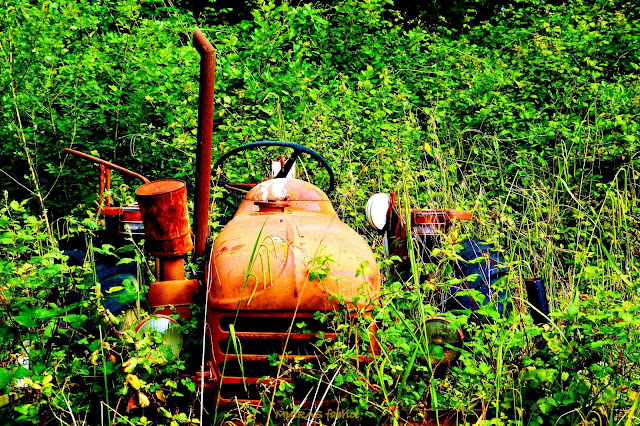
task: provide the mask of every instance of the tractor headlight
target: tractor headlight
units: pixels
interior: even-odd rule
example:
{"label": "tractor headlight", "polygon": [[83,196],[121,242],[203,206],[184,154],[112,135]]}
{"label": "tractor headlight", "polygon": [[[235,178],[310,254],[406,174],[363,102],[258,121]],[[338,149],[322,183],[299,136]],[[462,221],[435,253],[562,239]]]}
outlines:
{"label": "tractor headlight", "polygon": [[160,350],[161,355],[155,361],[159,363],[167,363],[168,354],[164,348],[170,350],[174,358],[178,357],[183,345],[183,340],[179,332],[179,327],[176,321],[168,316],[162,315],[155,315],[140,322],[136,327],[135,331],[140,335],[144,334],[146,332],[158,332],[162,337],[162,343]]}
{"label": "tractor headlight", "polygon": [[391,199],[389,195],[385,193],[378,193],[371,196],[366,205],[366,217],[369,223],[377,230],[382,231],[387,224],[388,211],[391,204]]}
{"label": "tractor headlight", "polygon": [[429,347],[429,352],[432,365],[436,365],[441,364],[447,366],[451,365],[459,356],[459,351],[455,349],[462,347],[463,335],[462,330],[458,329],[454,329],[449,321],[441,317],[430,318],[425,321],[425,329]]}

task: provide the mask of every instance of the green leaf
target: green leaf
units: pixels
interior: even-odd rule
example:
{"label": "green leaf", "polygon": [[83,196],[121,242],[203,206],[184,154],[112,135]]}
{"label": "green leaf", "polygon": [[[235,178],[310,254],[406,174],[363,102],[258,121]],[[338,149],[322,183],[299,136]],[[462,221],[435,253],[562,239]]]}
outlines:
{"label": "green leaf", "polygon": [[16,370],[13,375],[14,379],[21,379],[32,376],[33,372],[20,365]]}
{"label": "green leaf", "polygon": [[17,322],[17,323],[26,327],[33,327],[37,326],[37,322],[33,320],[30,316],[16,316],[12,318]]}
{"label": "green leaf", "polygon": [[0,367],[0,389],[5,389],[9,384],[10,386],[13,375],[11,371],[5,368]]}

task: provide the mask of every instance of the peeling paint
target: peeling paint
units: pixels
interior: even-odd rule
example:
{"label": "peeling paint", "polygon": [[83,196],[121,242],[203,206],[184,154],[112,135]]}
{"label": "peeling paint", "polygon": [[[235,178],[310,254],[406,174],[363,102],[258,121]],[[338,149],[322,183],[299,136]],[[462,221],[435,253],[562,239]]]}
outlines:
{"label": "peeling paint", "polygon": [[263,201],[281,201],[288,200],[289,196],[288,192],[285,187],[288,179],[273,179],[261,183],[257,186],[255,194],[255,199]]}

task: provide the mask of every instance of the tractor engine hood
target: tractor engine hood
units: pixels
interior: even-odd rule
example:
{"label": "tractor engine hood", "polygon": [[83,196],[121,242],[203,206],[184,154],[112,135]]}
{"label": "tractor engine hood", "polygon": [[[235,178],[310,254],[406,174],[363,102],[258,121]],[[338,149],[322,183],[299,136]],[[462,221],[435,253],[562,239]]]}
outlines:
{"label": "tractor engine hood", "polygon": [[344,303],[366,308],[380,290],[380,274],[373,253],[364,239],[339,219],[326,194],[310,183],[294,179],[273,179],[259,184],[248,192],[234,217],[224,228],[214,242],[206,279],[209,284],[209,303],[212,309],[245,310],[330,310],[340,307],[340,295]]}

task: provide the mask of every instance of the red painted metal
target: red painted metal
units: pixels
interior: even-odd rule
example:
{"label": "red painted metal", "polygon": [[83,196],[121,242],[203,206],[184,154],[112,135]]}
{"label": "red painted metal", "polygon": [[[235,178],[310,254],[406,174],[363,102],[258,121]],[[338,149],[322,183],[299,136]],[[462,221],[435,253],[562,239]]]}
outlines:
{"label": "red painted metal", "polygon": [[158,277],[160,281],[179,280],[185,280],[184,265],[184,257],[160,257],[159,260]]}
{"label": "red painted metal", "polygon": [[200,67],[200,75],[198,121],[197,141],[196,184],[194,207],[194,232],[195,244],[194,257],[201,257],[205,251],[208,232],[208,220],[210,193],[212,142],[213,120],[213,107],[216,57],[216,51],[200,29],[196,28],[193,37],[193,44],[201,56]]}
{"label": "red painted metal", "polygon": [[149,179],[137,173],[120,166],[90,155],[85,153],[80,152],[69,148],[65,148],[64,152],[70,153],[83,158],[104,166],[108,169],[112,169],[131,176],[141,180],[145,183],[150,183]]}
{"label": "red painted metal", "polygon": [[136,198],[140,207],[147,242],[150,253],[157,256],[178,257],[187,253],[193,249],[187,207],[186,187],[184,182],[173,180],[159,180],[140,186],[136,191]]}
{"label": "red painted metal", "polygon": [[[105,167],[107,166],[102,166],[106,168],[105,172],[104,170],[105,177],[105,181],[106,191],[110,191],[111,189],[111,169]],[[113,202],[113,201],[110,195],[107,195],[106,200],[106,205],[110,206]],[[100,196],[104,195],[101,192]],[[102,169],[101,172],[102,174]]]}
{"label": "red painted metal", "polygon": [[99,187],[98,210],[98,214],[100,214],[100,209],[106,207],[110,207],[111,203],[110,197],[104,197],[105,190],[110,190],[110,185],[106,188],[105,179],[105,174],[107,169],[105,165],[99,163],[100,174]]}
{"label": "red painted metal", "polygon": [[472,220],[472,212],[451,210],[447,209],[413,209],[411,212],[412,226],[413,232],[418,235],[436,235],[448,232],[452,220]]}
{"label": "red painted metal", "polygon": [[[278,381],[292,381],[277,374],[278,367],[271,367],[267,356],[275,352],[280,359],[294,360],[299,357],[311,361],[320,359],[320,353],[312,349],[316,339],[316,333],[301,333],[296,331],[295,324],[301,321],[312,322],[314,312],[287,312],[269,311],[235,312],[215,310],[209,313],[208,323],[215,326],[211,332],[213,339],[209,339],[213,376],[218,388],[216,402],[219,407],[236,400],[240,403],[260,404],[258,400],[251,397],[251,389],[260,389],[258,385]],[[234,325],[234,334],[243,348],[243,354],[236,353],[233,344],[229,344],[231,336],[230,324]],[[250,389],[245,395],[236,393],[234,389],[245,383]],[[238,370],[239,359],[246,368],[246,375]],[[326,333],[325,338],[336,338],[335,333]],[[262,376],[280,377],[276,379],[261,380]],[[261,374],[254,373],[261,370]]]}
{"label": "red painted metal", "polygon": [[[449,232],[452,222],[456,220],[472,220],[472,212],[447,209],[412,209],[410,213],[410,218],[411,222],[410,227],[412,234],[417,240],[420,245],[424,244],[429,245],[428,238],[437,238],[441,235]],[[397,256],[404,260],[397,265],[400,269],[409,269],[409,265],[407,253],[407,227],[402,208],[399,203],[395,193],[390,193],[391,202],[387,214],[387,233],[389,240],[389,254]],[[425,247],[421,247],[421,251],[420,256],[429,256],[429,251],[428,247],[425,253],[422,252]]]}
{"label": "red painted metal", "polygon": [[143,235],[144,233],[141,215],[137,204],[135,204],[117,207],[108,206],[100,209],[99,214],[105,218],[106,226],[107,230],[125,235]]}
{"label": "red painted metal", "polygon": [[136,235],[142,234],[142,223],[139,210],[136,204],[117,207],[112,206],[113,202],[112,198],[108,195],[111,187],[111,169],[116,170],[135,178],[139,179],[144,183],[150,182],[146,177],[122,167],[91,155],[67,148],[65,152],[78,156],[98,164],[100,169],[99,178],[98,203],[97,214],[105,218],[105,223],[107,231],[127,235],[131,234]]}

